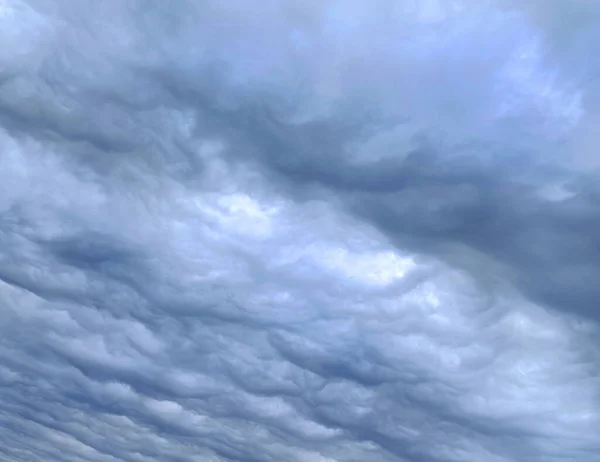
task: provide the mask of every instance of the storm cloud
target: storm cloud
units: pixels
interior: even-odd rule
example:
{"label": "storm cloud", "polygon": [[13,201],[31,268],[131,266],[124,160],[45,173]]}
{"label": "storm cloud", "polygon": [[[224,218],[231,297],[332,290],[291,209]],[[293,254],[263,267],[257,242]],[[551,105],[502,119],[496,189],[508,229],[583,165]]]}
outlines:
{"label": "storm cloud", "polygon": [[600,461],[600,188],[599,83],[600,5],[587,0],[339,1],[271,1],[119,0],[0,0],[0,461],[427,462]]}

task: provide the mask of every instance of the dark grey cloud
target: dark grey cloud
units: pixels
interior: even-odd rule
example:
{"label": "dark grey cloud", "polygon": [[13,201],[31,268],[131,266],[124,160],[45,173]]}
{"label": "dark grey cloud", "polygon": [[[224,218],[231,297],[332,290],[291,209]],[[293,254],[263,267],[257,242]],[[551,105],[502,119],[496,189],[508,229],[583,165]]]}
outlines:
{"label": "dark grey cloud", "polygon": [[375,2],[194,2],[4,0],[0,10],[0,461],[117,461],[451,461],[599,461],[600,361],[596,279],[600,272],[596,138],[598,66],[593,61],[600,11],[592,2]]}

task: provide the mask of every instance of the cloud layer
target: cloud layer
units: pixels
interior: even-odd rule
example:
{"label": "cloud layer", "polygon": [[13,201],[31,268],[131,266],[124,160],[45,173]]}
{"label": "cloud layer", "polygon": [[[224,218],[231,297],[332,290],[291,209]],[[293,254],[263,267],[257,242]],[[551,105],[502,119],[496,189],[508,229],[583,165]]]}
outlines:
{"label": "cloud layer", "polygon": [[600,461],[600,354],[599,327],[600,223],[597,134],[600,67],[592,58],[600,42],[600,8],[592,1],[369,1],[290,2],[144,1],[0,0],[0,461],[53,461],[426,462]]}

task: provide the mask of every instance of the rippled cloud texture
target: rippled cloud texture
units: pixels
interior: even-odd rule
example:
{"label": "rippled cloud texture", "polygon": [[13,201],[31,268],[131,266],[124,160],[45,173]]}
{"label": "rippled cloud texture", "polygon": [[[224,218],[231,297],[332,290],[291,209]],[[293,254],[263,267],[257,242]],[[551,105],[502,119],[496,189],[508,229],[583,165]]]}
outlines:
{"label": "rippled cloud texture", "polygon": [[507,1],[257,0],[0,0],[0,461],[427,462],[600,461],[600,131],[600,4],[591,0]]}

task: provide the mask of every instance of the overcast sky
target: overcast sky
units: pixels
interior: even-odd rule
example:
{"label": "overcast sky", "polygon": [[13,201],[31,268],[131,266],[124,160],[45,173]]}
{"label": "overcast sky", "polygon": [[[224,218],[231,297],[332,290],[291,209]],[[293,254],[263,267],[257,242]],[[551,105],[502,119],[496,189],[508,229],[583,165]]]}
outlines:
{"label": "overcast sky", "polygon": [[595,0],[0,0],[0,462],[596,462],[600,460],[600,4]]}

